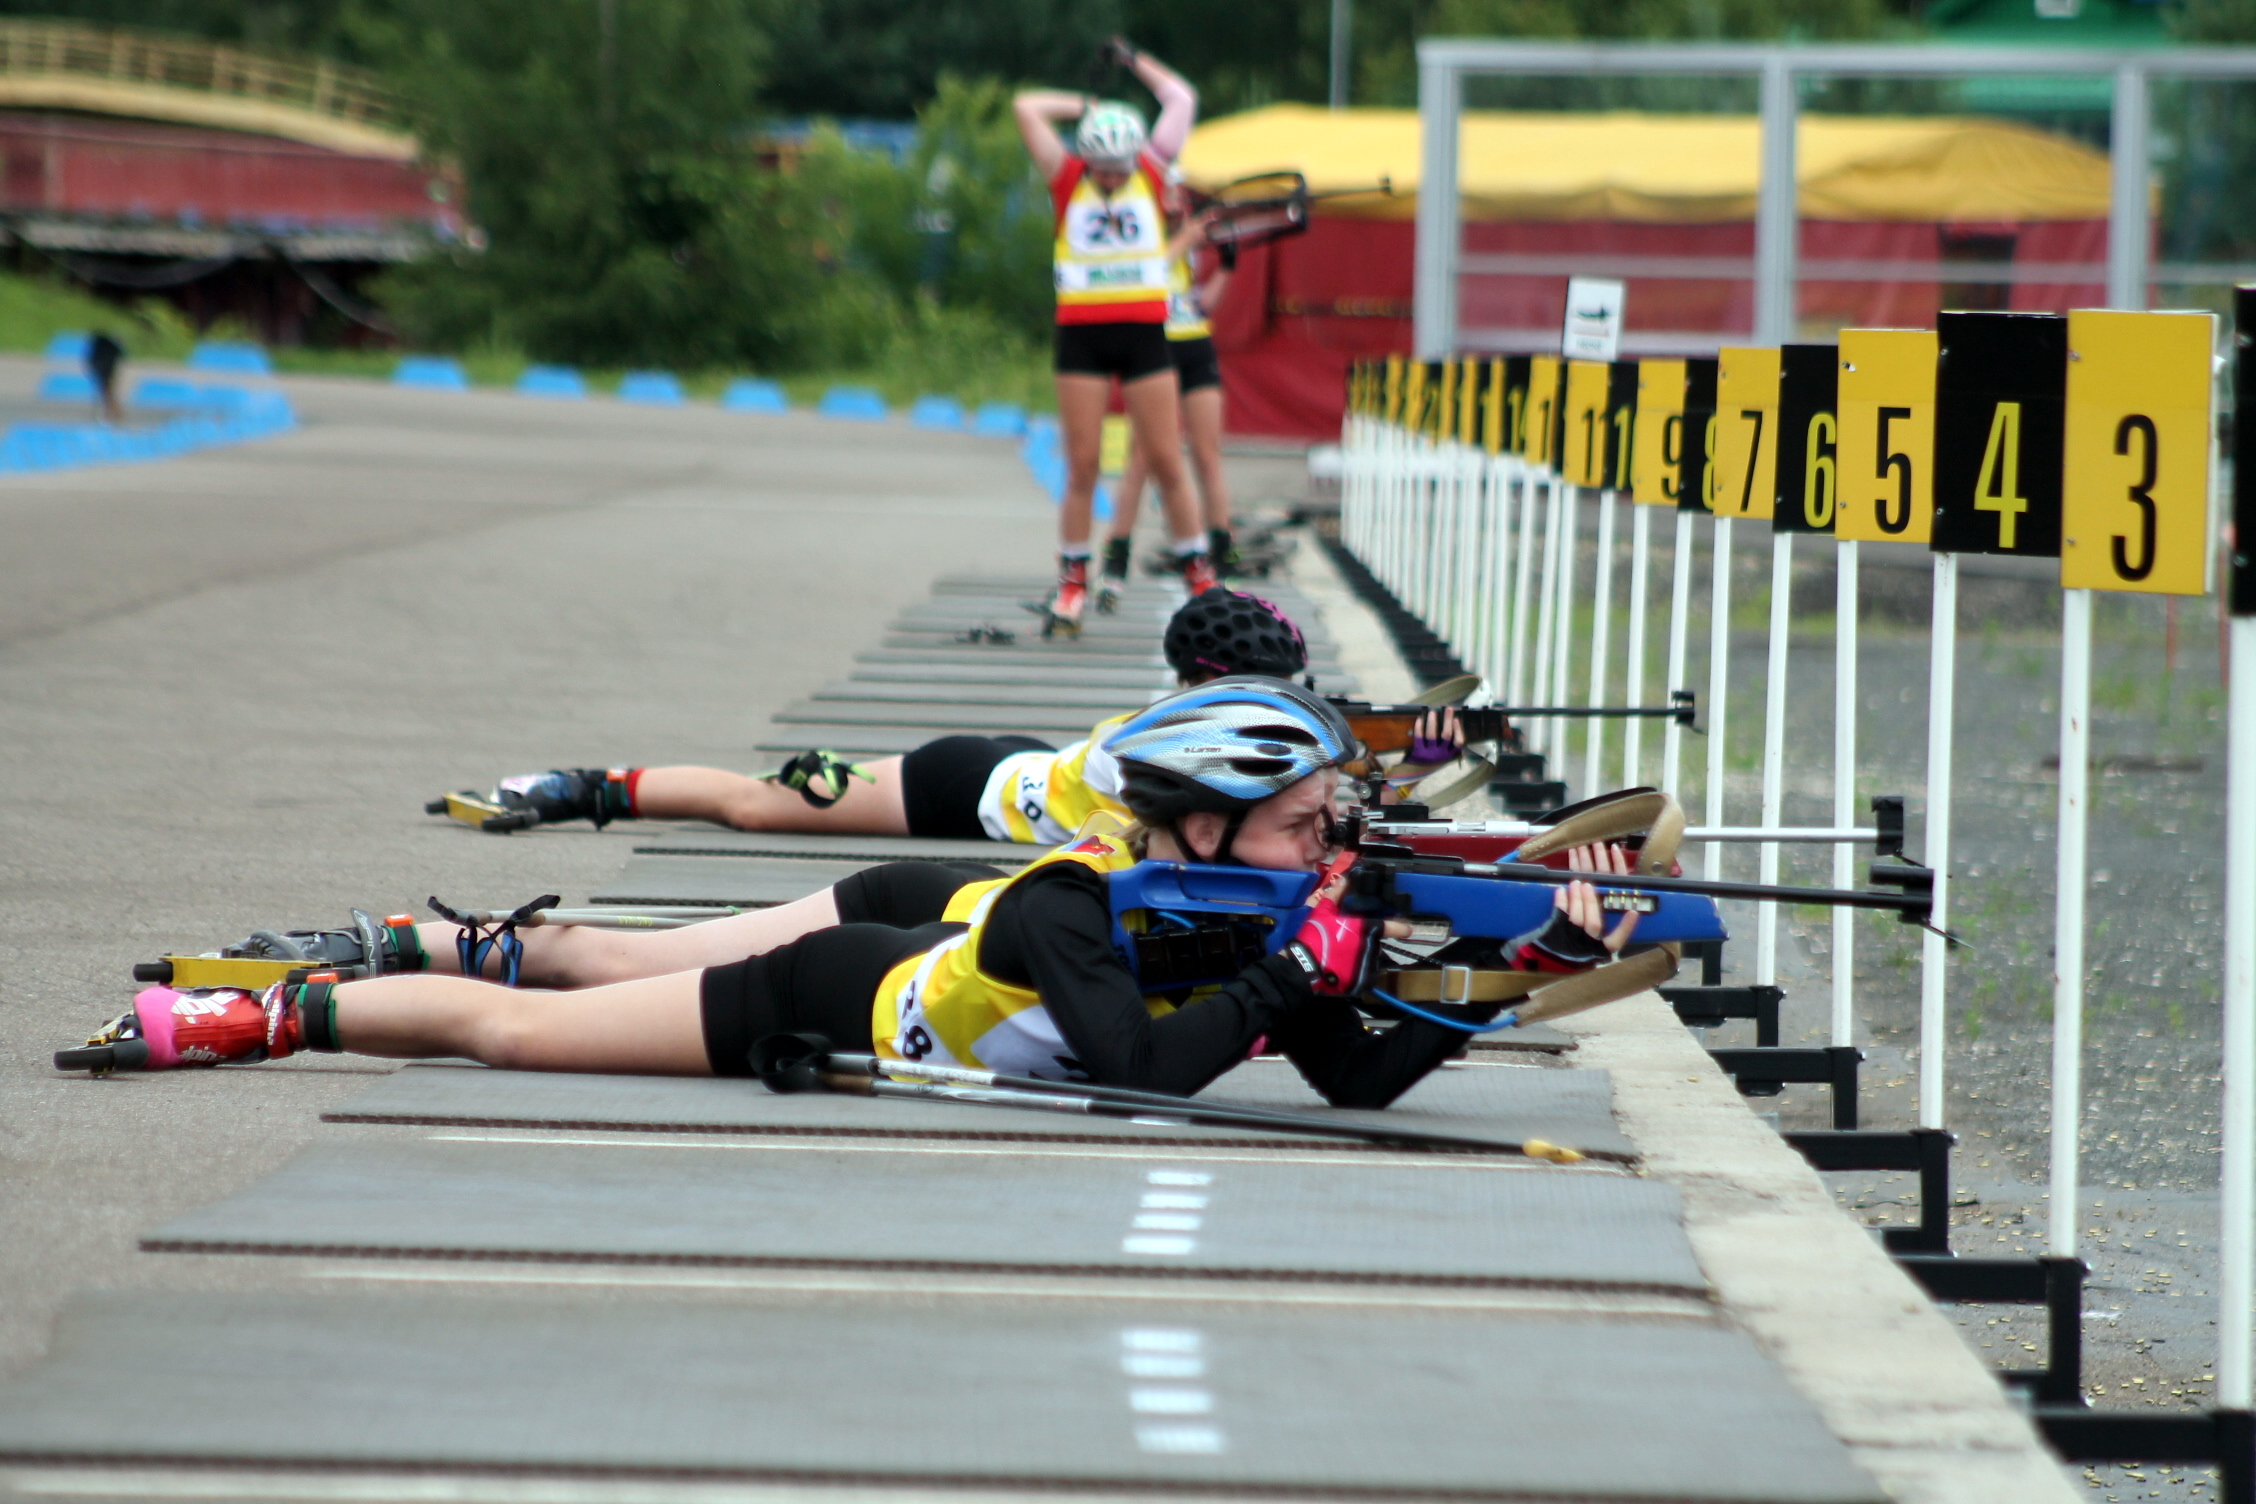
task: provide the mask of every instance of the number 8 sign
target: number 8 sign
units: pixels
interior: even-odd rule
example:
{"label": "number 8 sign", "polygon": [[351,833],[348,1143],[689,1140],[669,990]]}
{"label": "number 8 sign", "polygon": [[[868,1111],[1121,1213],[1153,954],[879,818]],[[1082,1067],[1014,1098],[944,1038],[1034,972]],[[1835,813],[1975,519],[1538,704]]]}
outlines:
{"label": "number 8 sign", "polygon": [[2209,495],[2211,471],[2214,316],[2206,313],[2158,313],[2082,310],[2069,313],[2061,583],[2064,588],[2190,595],[2207,594],[2210,581]]}

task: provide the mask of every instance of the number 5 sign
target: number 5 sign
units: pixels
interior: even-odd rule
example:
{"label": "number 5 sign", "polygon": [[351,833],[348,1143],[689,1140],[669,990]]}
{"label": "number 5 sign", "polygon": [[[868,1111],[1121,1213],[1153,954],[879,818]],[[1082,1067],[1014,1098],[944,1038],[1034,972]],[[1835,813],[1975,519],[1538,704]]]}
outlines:
{"label": "number 5 sign", "polygon": [[1929,330],[1843,329],[1839,346],[1836,537],[1850,541],[1894,541],[1924,544],[1930,541],[1937,336]]}
{"label": "number 5 sign", "polygon": [[2154,313],[2083,310],[2069,313],[2062,583],[2064,588],[2193,595],[2206,594],[2210,583],[2209,511],[2214,316],[2206,313]]}

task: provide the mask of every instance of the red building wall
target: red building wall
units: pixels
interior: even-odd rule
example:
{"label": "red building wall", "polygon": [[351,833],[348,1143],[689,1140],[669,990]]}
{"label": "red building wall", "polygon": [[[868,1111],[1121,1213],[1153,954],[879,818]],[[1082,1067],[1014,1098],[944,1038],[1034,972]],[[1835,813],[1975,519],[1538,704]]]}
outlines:
{"label": "red building wall", "polygon": [[[290,228],[372,229],[404,223],[420,223],[449,236],[460,231],[459,195],[442,176],[416,163],[353,155],[289,140],[229,131],[62,115],[0,112],[0,206],[10,211],[172,223]],[[435,180],[445,201],[432,197]]]}

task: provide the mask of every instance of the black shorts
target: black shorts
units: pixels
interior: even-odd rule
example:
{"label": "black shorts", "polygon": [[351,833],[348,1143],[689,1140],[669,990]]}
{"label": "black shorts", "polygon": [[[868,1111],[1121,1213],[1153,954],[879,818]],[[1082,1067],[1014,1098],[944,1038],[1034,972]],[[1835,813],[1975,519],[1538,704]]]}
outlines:
{"label": "black shorts", "polygon": [[1056,325],[1055,358],[1057,373],[1111,377],[1130,382],[1174,368],[1174,359],[1162,323],[1121,323],[1065,324]]}
{"label": "black shorts", "polygon": [[908,930],[940,921],[950,900],[962,886],[1007,875],[999,868],[977,863],[913,860],[881,864],[860,870],[834,885],[831,889],[841,925],[873,924]]}
{"label": "black shorts", "polygon": [[704,1040],[710,1067],[717,1076],[751,1076],[748,1053],[757,1040],[779,1033],[820,1033],[843,1052],[866,1053],[872,1049],[872,1014],[876,988],[893,966],[966,929],[961,924],[929,924],[908,930],[873,924],[850,924],[819,930],[764,954],[702,972],[700,991]]}
{"label": "black shorts", "polygon": [[911,835],[930,838],[987,839],[987,834],[979,820],[978,805],[992,771],[1006,758],[1018,752],[1055,750],[1035,739],[1021,736],[989,737],[962,735],[939,738],[908,753],[903,759],[902,786],[906,819]]}
{"label": "black shorts", "polygon": [[1217,352],[1212,337],[1169,341],[1181,391],[1185,394],[1207,388],[1219,388],[1222,383]]}

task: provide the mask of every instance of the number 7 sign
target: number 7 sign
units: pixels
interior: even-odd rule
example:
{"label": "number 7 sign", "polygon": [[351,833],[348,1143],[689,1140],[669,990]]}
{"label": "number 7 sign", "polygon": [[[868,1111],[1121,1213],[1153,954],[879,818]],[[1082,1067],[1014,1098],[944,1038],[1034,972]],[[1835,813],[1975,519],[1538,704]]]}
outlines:
{"label": "number 7 sign", "polygon": [[2213,314],[2078,310],[2068,315],[2065,475],[2061,583],[2065,588],[2190,595],[2206,594],[2210,584]]}

